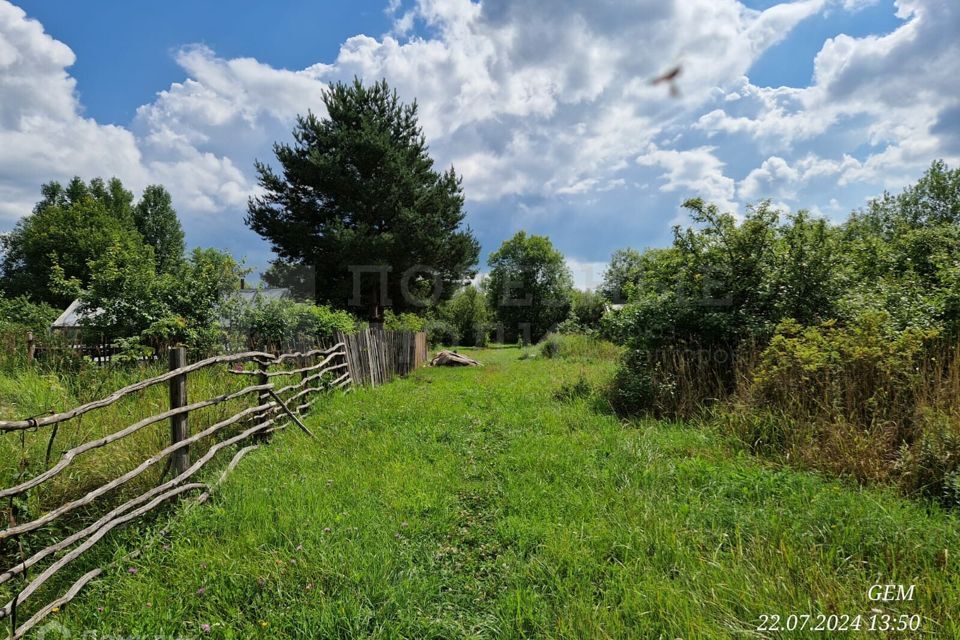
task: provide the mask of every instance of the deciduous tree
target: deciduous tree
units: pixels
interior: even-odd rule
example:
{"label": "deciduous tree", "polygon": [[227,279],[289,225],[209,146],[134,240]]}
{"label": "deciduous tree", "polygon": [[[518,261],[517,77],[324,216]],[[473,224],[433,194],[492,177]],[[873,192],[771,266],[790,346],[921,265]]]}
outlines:
{"label": "deciduous tree", "polygon": [[488,259],[490,270],[488,288],[488,300],[493,312],[503,331],[505,340],[512,341],[518,338],[529,339],[535,342],[568,316],[571,307],[572,275],[563,255],[552,244],[546,236],[528,235],[522,231],[505,242]]}

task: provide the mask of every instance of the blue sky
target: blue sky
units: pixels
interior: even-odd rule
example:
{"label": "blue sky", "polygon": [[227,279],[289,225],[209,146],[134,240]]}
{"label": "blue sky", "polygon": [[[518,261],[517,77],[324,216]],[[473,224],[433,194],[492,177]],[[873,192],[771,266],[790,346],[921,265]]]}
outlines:
{"label": "blue sky", "polygon": [[[225,247],[258,269],[271,257],[267,245],[242,226],[246,198],[256,190],[253,159],[269,159],[271,142],[288,138],[294,116],[309,109],[322,113],[321,91],[327,83],[359,75],[370,80],[385,77],[406,98],[420,101],[422,123],[439,166],[454,165],[464,178],[469,223],[482,241],[485,256],[518,229],[549,235],[569,258],[579,284],[593,284],[614,248],[665,245],[674,225],[686,222],[680,202],[699,195],[737,214],[761,198],[770,198],[786,212],[804,208],[836,220],[884,189],[895,190],[919,176],[935,157],[956,164],[960,147],[960,105],[951,71],[959,62],[960,6],[948,0],[676,0],[598,0],[592,4],[569,0],[396,0],[337,2],[235,2],[85,3],[62,0],[0,1],[0,229],[8,229],[29,210],[46,180],[116,175],[136,191],[157,181],[170,189],[192,245]],[[683,63],[677,99],[647,80],[675,63]]]}
{"label": "blue sky", "polygon": [[342,42],[348,37],[361,33],[378,35],[390,30],[391,22],[382,1],[357,0],[348,2],[263,2],[259,0],[233,1],[226,10],[224,3],[211,0],[177,0],[162,2],[103,2],[85,3],[72,0],[30,0],[16,3],[31,17],[39,20],[50,35],[68,44],[78,57],[70,72],[78,81],[78,92],[86,114],[104,123],[128,125],[139,106],[152,101],[157,91],[183,79],[183,72],[174,59],[177,50],[188,44],[204,44],[224,57],[252,57],[276,67],[303,68],[316,62],[335,58]]}

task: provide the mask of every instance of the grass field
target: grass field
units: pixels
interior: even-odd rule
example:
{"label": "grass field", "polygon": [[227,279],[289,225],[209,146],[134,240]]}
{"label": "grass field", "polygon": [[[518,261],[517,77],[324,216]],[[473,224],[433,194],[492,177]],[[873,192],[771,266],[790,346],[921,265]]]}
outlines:
{"label": "grass field", "polygon": [[[57,429],[52,443],[53,428],[0,433],[0,486],[9,487],[46,470],[71,448],[118,431],[145,418],[169,409],[169,385],[159,384],[139,393],[131,395],[104,409],[99,409],[65,423]],[[13,420],[69,410],[84,403],[99,399],[122,387],[166,372],[166,363],[136,367],[86,367],[77,372],[58,373],[25,366],[19,369],[0,373],[0,419]],[[165,421],[144,428],[133,435],[78,457],[68,470],[31,492],[21,519],[30,514],[37,515],[85,494],[133,468],[170,443],[169,424]],[[189,378],[190,401],[203,400],[241,389],[252,381],[228,374],[224,365],[195,371]],[[192,429],[197,432],[250,406],[251,397],[244,397],[190,413]],[[159,464],[126,486],[115,498],[132,497],[157,484],[165,465]],[[194,456],[200,455],[211,443],[209,439],[193,447]]]}
{"label": "grass field", "polygon": [[[764,465],[711,432],[677,424],[620,422],[584,391],[612,374],[613,361],[584,358],[522,359],[517,349],[476,351],[484,369],[427,369],[385,387],[332,398],[308,420],[320,443],[287,429],[269,446],[246,457],[210,506],[182,508],[166,545],[154,544],[139,558],[96,583],[54,618],[76,634],[85,629],[122,637],[307,638],[688,638],[781,637],[779,633],[756,631],[764,615],[816,614],[863,615],[861,627],[883,625],[885,614],[922,616],[922,633],[857,633],[850,636],[960,638],[960,519],[934,507],[813,475]],[[912,602],[870,602],[867,591],[875,582],[916,585]],[[782,637],[843,637],[842,633],[795,632]]]}

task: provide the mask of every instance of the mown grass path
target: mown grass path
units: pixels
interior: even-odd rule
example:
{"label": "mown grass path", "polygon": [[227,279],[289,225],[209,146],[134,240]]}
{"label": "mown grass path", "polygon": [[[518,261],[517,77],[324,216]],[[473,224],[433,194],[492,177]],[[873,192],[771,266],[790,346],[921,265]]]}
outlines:
{"label": "mown grass path", "polygon": [[[554,391],[582,375],[596,381],[609,374],[612,363],[569,360],[520,360],[516,348],[478,352],[485,368],[424,370],[383,388],[332,399],[309,419],[319,444],[291,429],[244,460],[211,506],[187,509],[175,522],[168,549],[156,544],[137,560],[134,574],[124,569],[99,582],[57,616],[70,630],[95,629],[107,634],[231,638],[271,637],[326,638],[633,638],[842,637],[841,633],[757,633],[761,614],[871,614],[871,609],[922,616],[927,637],[960,638],[959,519],[877,490],[866,491],[808,474],[768,467],[730,447],[714,434],[679,425],[623,424],[589,399],[556,400]],[[867,599],[868,588],[876,582],[915,585],[914,601],[878,604]],[[860,633],[851,636],[915,637],[921,634]]]}

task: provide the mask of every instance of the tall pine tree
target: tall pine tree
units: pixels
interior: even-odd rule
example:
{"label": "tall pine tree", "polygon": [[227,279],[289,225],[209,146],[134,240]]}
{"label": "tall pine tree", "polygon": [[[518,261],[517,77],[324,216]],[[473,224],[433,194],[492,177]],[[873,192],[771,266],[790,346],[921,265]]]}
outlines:
{"label": "tall pine tree", "polygon": [[389,305],[397,311],[417,309],[432,295],[444,300],[474,274],[480,247],[469,228],[465,228],[461,182],[452,168],[442,173],[435,171],[417,118],[417,104],[404,105],[383,80],[367,88],[358,78],[351,84],[337,83],[323,94],[328,117],[300,116],[293,132],[294,144],[275,144],[274,149],[281,173],[258,161],[256,167],[264,194],[249,201],[247,224],[270,242],[282,262],[315,270],[316,300],[342,307],[357,303],[368,310],[372,321],[382,317],[382,308]]}

